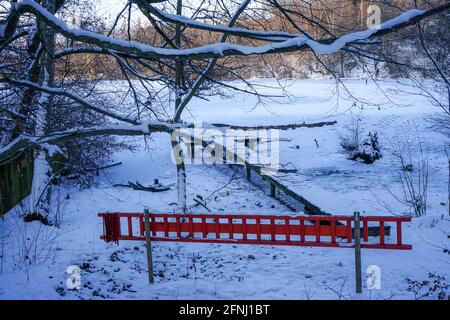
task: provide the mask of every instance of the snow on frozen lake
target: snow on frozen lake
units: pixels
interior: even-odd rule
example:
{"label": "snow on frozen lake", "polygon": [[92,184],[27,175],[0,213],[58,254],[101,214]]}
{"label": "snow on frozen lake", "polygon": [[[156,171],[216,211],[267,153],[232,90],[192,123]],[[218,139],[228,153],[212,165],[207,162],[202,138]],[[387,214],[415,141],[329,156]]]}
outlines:
{"label": "snow on frozen lake", "polygon": [[[169,136],[155,133],[148,142],[147,151],[142,142],[137,142],[141,147],[137,153],[123,152],[115,157],[124,164],[104,171],[93,188],[80,191],[75,186],[66,186],[61,194],[71,196],[63,205],[64,216],[61,229],[46,228],[41,238],[50,239],[49,232],[58,232],[59,236],[52,242],[59,248],[40,266],[30,268],[28,282],[26,273],[17,266],[22,233],[32,234],[38,227],[36,223],[25,225],[11,211],[0,224],[0,239],[4,239],[2,265],[0,273],[0,299],[137,299],[354,299],[353,250],[344,249],[205,244],[154,243],[156,285],[149,287],[147,283],[145,247],[143,243],[121,242],[119,246],[100,242],[102,224],[96,213],[108,211],[140,212],[146,206],[159,212],[174,212],[177,199],[175,168],[171,161]],[[276,177],[330,214],[351,215],[355,210],[367,215],[385,215],[410,213],[392,196],[400,194],[399,166],[392,154],[396,141],[423,142],[429,154],[430,175],[428,214],[404,226],[404,242],[414,245],[411,251],[363,250],[363,273],[369,265],[378,265],[382,272],[382,289],[369,291],[364,285],[364,298],[379,299],[415,298],[407,289],[406,278],[425,280],[429,272],[450,278],[448,248],[450,221],[447,211],[447,160],[444,149],[445,137],[428,128],[426,117],[438,110],[422,97],[399,92],[394,81],[379,82],[380,87],[362,80],[349,80],[344,82],[354,96],[362,101],[357,102],[341,89],[338,100],[333,81],[306,80],[289,83],[286,89],[292,96],[274,99],[278,101],[258,106],[254,97],[238,93],[228,99],[194,100],[185,117],[185,121],[200,121],[247,125],[304,123],[336,120],[339,124],[328,127],[282,131],[280,146],[281,163],[299,171],[294,174],[280,174]],[[242,171],[222,166],[188,166],[188,205],[196,195],[211,199],[207,206],[215,212],[264,214],[289,213],[287,208],[267,195],[267,191],[244,180]],[[345,134],[356,117],[360,118],[362,132],[378,132],[383,158],[371,165],[349,160],[341,150],[339,136]],[[164,193],[148,193],[113,187],[113,184],[139,180],[143,185],[152,184],[155,178],[173,189]],[[69,265],[80,265],[82,287],[81,291],[67,291],[65,282],[68,276],[65,272]],[[285,95],[280,89],[264,88],[266,94]],[[275,80],[257,80],[261,86],[275,85]],[[195,207],[194,212],[206,212],[202,207]]]}

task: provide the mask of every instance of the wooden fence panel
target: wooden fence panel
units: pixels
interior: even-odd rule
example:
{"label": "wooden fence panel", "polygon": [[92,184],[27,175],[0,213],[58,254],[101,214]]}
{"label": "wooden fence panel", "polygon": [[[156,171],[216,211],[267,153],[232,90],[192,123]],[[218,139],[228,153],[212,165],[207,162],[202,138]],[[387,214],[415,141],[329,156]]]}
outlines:
{"label": "wooden fence panel", "polygon": [[32,183],[34,171],[33,151],[27,151],[22,153],[10,161],[2,164],[0,164],[0,216],[4,215],[23,199],[31,193]]}

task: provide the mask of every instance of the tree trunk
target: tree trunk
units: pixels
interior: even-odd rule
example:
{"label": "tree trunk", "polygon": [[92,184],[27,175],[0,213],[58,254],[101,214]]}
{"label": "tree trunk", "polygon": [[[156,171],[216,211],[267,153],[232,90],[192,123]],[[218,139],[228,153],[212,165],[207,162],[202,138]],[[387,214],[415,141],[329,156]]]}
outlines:
{"label": "tree trunk", "polygon": [[[177,110],[181,103],[181,93],[182,77],[183,67],[182,62],[180,58],[177,58],[176,63],[175,79],[176,85],[175,100],[176,98],[175,104],[176,109],[175,111],[175,115]],[[181,49],[181,24],[177,22],[175,32],[175,44],[178,49]],[[182,13],[182,0],[177,0],[177,15],[181,15]],[[176,122],[179,119],[175,119]]]}
{"label": "tree trunk", "polygon": [[[38,149],[35,158],[35,166],[32,191],[33,208],[32,209],[44,215],[48,215],[50,210],[51,192],[51,185],[48,178],[51,176],[50,167],[48,162],[46,153],[42,149]],[[54,86],[55,68],[54,60],[55,44],[55,32],[44,23],[39,22],[39,26],[42,36],[42,45],[44,49],[44,53],[42,57],[41,81],[43,85],[50,87]],[[53,108],[53,95],[42,92],[38,102],[37,110],[35,132],[37,136],[43,136],[49,133],[49,121]],[[55,13],[55,0],[45,0],[42,5],[51,13]]]}
{"label": "tree trunk", "polygon": [[[184,155],[176,151],[178,150],[182,150],[181,146],[178,141],[172,139],[172,147],[174,154],[174,159],[178,159],[176,166],[177,174],[178,198],[178,211],[185,213],[187,208],[186,197],[186,170],[184,160]],[[178,122],[180,120],[177,116],[177,111],[181,104],[181,94],[182,80],[183,66],[182,62],[179,58],[176,60],[175,81],[176,82],[175,89],[175,117],[174,122]],[[177,23],[175,31],[175,44],[177,48],[181,48],[181,24]],[[182,15],[182,0],[177,0],[177,15]]]}
{"label": "tree trunk", "polygon": [[187,208],[186,195],[186,170],[184,160],[184,155],[180,143],[172,138],[172,144],[173,158],[176,162],[177,177],[178,199],[178,211],[185,213]]}

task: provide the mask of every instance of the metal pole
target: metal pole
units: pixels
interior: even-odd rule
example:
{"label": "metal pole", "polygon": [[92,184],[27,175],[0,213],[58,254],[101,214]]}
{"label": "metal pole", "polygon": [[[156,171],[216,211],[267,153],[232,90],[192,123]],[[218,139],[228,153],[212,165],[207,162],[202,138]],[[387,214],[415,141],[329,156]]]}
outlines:
{"label": "metal pole", "polygon": [[361,254],[360,232],[360,213],[355,211],[354,216],[354,225],[355,247],[355,269],[356,289],[356,293],[362,293],[362,287]]}
{"label": "metal pole", "polygon": [[148,270],[149,282],[150,284],[154,284],[153,265],[152,253],[151,236],[150,222],[149,215],[149,210],[145,208],[144,212],[145,228],[145,232],[146,244],[147,254]]}

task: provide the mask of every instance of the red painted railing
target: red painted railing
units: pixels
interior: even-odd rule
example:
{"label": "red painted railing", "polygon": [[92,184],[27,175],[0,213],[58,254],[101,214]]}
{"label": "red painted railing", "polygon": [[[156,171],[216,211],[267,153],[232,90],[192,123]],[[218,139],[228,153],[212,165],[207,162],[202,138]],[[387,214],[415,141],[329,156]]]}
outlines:
{"label": "red painted railing", "polygon": [[[277,216],[190,214],[150,214],[151,241],[192,242],[244,244],[269,245],[308,246],[349,248],[354,247],[353,234],[353,217],[347,216],[303,216],[299,217]],[[408,217],[361,217],[362,227],[361,248],[411,250],[411,245],[403,244],[402,235],[402,223],[412,221]],[[100,238],[108,242],[117,242],[121,240],[145,241],[144,213],[102,213],[98,216],[103,218],[104,233]],[[394,224],[396,232],[395,236],[386,237],[384,228],[389,224]],[[379,237],[369,237],[369,224],[379,227]],[[393,237],[396,242],[389,242]]]}

